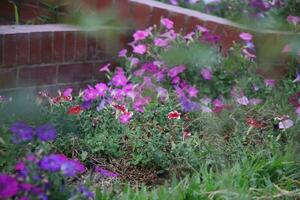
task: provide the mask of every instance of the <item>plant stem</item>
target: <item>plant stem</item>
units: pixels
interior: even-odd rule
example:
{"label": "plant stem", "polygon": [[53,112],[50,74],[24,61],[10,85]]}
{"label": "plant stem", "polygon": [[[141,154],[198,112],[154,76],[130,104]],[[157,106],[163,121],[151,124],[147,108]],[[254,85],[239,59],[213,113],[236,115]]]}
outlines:
{"label": "plant stem", "polygon": [[19,25],[19,14],[17,5],[13,3],[15,15],[15,24],[18,25]]}

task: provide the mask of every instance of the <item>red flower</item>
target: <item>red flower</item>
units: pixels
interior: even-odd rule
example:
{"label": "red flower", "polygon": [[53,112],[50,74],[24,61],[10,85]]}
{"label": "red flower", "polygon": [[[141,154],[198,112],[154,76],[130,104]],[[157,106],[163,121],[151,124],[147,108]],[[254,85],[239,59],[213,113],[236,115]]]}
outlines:
{"label": "red flower", "polygon": [[177,111],[173,111],[169,113],[167,117],[169,118],[167,119],[180,119],[181,113],[180,113]]}
{"label": "red flower", "polygon": [[246,118],[245,121],[247,124],[255,128],[260,128],[264,127],[264,124],[263,123],[256,120],[252,118]]}
{"label": "red flower", "polygon": [[125,106],[124,105],[120,105],[114,104],[112,106],[116,109],[121,111],[122,113],[126,113],[127,111]]}
{"label": "red flower", "polygon": [[187,131],[184,131],[182,137],[183,135],[183,140],[185,141],[191,137],[191,133]]}
{"label": "red flower", "polygon": [[74,107],[70,107],[67,112],[68,115],[75,115],[80,114],[82,110],[81,110],[80,106],[72,106]]}

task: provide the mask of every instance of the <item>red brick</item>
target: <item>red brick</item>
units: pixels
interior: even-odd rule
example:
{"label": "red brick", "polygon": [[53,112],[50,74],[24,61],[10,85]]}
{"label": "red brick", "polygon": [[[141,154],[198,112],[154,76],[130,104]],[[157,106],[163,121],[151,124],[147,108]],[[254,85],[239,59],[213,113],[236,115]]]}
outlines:
{"label": "red brick", "polygon": [[17,70],[14,68],[0,68],[0,89],[4,89],[13,88],[16,86],[17,74]]}
{"label": "red brick", "polygon": [[87,38],[85,33],[83,32],[77,32],[76,37],[75,58],[75,60],[81,60],[81,61],[86,59],[87,55]]}
{"label": "red brick", "polygon": [[160,25],[160,21],[162,17],[167,17],[169,16],[169,12],[168,10],[159,8],[153,7],[152,13],[150,19],[149,25]]}
{"label": "red brick", "polygon": [[27,67],[21,68],[19,70],[19,77],[18,86],[29,86],[46,85],[55,84],[56,82],[56,65],[52,65],[50,66]]}
{"label": "red brick", "polygon": [[97,42],[97,38],[94,36],[89,36],[87,39],[87,59],[95,59],[96,57]]}
{"label": "red brick", "polygon": [[105,54],[109,52],[106,52],[106,44],[107,46],[109,42],[105,39],[107,39],[107,36],[105,34],[102,33],[97,36],[96,44],[95,59],[102,59],[107,55]]}
{"label": "red brick", "polygon": [[114,0],[97,0],[96,7],[98,9],[104,9],[112,6],[112,1]]}
{"label": "red brick", "polygon": [[65,32],[65,44],[64,61],[72,61],[74,60],[75,48],[75,41],[76,37],[75,36],[75,32],[69,31],[70,32]]}
{"label": "red brick", "polygon": [[32,32],[34,33],[30,33],[30,63],[33,64],[41,63],[41,33],[37,32]]}
{"label": "red brick", "polygon": [[41,45],[41,58],[42,63],[50,63],[52,60],[52,51],[53,47],[52,43],[53,39],[53,35],[52,32],[44,32],[43,34],[42,32]]}
{"label": "red brick", "polygon": [[178,32],[182,30],[182,31],[185,30],[186,20],[186,16],[182,14],[174,13],[171,12],[168,18],[172,20],[174,23],[174,27],[175,31],[177,31]]}
{"label": "red brick", "polygon": [[17,59],[16,58],[16,50],[17,52],[16,45],[16,35],[14,34],[7,34],[5,35],[4,36],[4,55],[3,57],[4,61],[4,65],[12,65],[16,64]]}
{"label": "red brick", "polygon": [[20,64],[29,64],[30,58],[30,51],[29,38],[29,34],[25,33],[21,34],[18,34],[16,35],[17,39],[17,63]]}
{"label": "red brick", "polygon": [[134,23],[137,29],[143,29],[148,27],[150,22],[151,17],[150,19],[152,8],[152,7],[140,3],[130,2],[131,7],[132,11],[131,9],[133,15]]}
{"label": "red brick", "polygon": [[83,63],[81,64],[69,64],[61,65],[59,66],[58,77],[58,82],[61,83],[81,82],[86,81],[92,80],[92,78],[93,64],[89,64]]}
{"label": "red brick", "polygon": [[64,51],[65,53],[64,45],[65,41],[64,43],[64,32],[54,32],[53,35],[54,33],[53,40],[54,40],[53,43],[53,55],[52,53],[53,57],[53,62],[62,62],[64,58]]}
{"label": "red brick", "polygon": [[117,8],[118,12],[118,16],[121,21],[125,23],[129,22],[130,19],[132,19],[132,14],[128,0],[117,0],[114,6],[115,7]]}

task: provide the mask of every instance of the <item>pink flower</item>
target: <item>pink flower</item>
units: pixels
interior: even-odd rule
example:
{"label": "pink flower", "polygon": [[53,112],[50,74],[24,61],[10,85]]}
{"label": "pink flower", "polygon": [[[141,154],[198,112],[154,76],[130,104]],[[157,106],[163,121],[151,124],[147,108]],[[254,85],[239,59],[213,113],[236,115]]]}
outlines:
{"label": "pink flower", "polygon": [[287,20],[288,22],[293,24],[296,25],[300,22],[300,17],[298,16],[291,16],[291,15],[287,17]]}
{"label": "pink flower", "polygon": [[68,98],[72,98],[72,93],[73,89],[72,88],[68,88],[64,90],[63,95],[63,96]]}
{"label": "pink flower", "polygon": [[130,65],[132,66],[136,66],[139,62],[139,59],[135,57],[131,57],[127,59],[130,61]]}
{"label": "pink flower", "polygon": [[100,83],[95,85],[95,89],[97,90],[98,96],[105,96],[105,93],[108,89],[107,85],[104,83]]}
{"label": "pink flower", "polygon": [[125,75],[121,73],[117,73],[116,75],[112,77],[112,84],[116,86],[125,86],[127,84],[128,80]]}
{"label": "pink flower", "polygon": [[110,72],[109,67],[111,64],[110,63],[105,65],[99,69],[99,72],[105,72],[103,71],[107,72]]}
{"label": "pink flower", "polygon": [[88,88],[84,90],[83,98],[85,102],[86,101],[95,100],[97,97],[97,90],[90,86],[88,86]]}
{"label": "pink flower", "polygon": [[211,69],[207,68],[203,68],[201,71],[201,74],[204,80],[211,80],[212,78],[212,73]]}
{"label": "pink flower", "polygon": [[168,73],[168,75],[172,78],[176,77],[176,76],[184,71],[185,71],[186,67],[185,69],[185,66],[181,65],[180,66],[176,66],[176,67],[170,69]]}
{"label": "pink flower", "polygon": [[169,31],[165,33],[160,35],[162,37],[164,37],[170,40],[175,40],[177,37],[177,33],[173,30],[169,30]]}
{"label": "pink flower", "polygon": [[249,100],[249,105],[253,105],[254,106],[262,103],[262,99],[257,98],[253,98]]}
{"label": "pink flower", "polygon": [[202,33],[208,32],[210,31],[206,28],[202,26],[198,25],[197,24],[196,28],[198,31]]}
{"label": "pink flower", "polygon": [[264,82],[266,87],[269,87],[274,88],[276,84],[276,81],[272,79],[265,79]]}
{"label": "pink flower", "polygon": [[134,41],[138,41],[143,40],[149,36],[149,33],[146,31],[139,30],[137,31],[133,34],[134,40]]}
{"label": "pink flower", "polygon": [[147,49],[147,46],[143,44],[138,44],[140,45],[133,46],[133,51],[134,53],[142,55],[146,53]]}
{"label": "pink flower", "polygon": [[180,119],[181,113],[180,113],[177,111],[173,111],[169,113],[168,112],[167,118],[170,119]]}
{"label": "pink flower", "polygon": [[120,123],[125,124],[127,124],[129,122],[133,115],[133,112],[125,112],[125,113],[121,115],[119,119],[120,119]]}
{"label": "pink flower", "polygon": [[179,84],[180,82],[180,77],[176,76],[176,77],[172,79],[171,83],[174,84]]}
{"label": "pink flower", "polygon": [[127,49],[122,49],[118,54],[119,57],[126,57],[127,51]]}
{"label": "pink flower", "polygon": [[198,91],[198,89],[194,88],[196,87],[191,86],[186,89],[186,90],[190,97],[197,97]]}
{"label": "pink flower", "polygon": [[243,96],[239,98],[236,98],[237,103],[241,105],[244,105],[245,106],[249,104],[249,101],[247,97],[245,96]]}
{"label": "pink flower", "polygon": [[239,35],[242,40],[247,41],[251,41],[253,38],[252,34],[244,32],[243,32]]}
{"label": "pink flower", "polygon": [[188,140],[191,136],[191,133],[187,131],[184,131],[182,137],[183,137],[183,141],[184,141]]}
{"label": "pink flower", "polygon": [[163,18],[161,19],[161,23],[165,28],[169,29],[172,29],[174,26],[174,22],[167,18]]}
{"label": "pink flower", "polygon": [[278,125],[279,129],[285,129],[283,130],[291,128],[294,124],[294,123],[291,119],[287,118],[282,120],[281,120]]}
{"label": "pink flower", "polygon": [[243,49],[242,51],[246,57],[246,58],[251,59],[257,58],[256,57],[256,55],[251,53],[250,53],[248,49]]}
{"label": "pink flower", "polygon": [[215,107],[224,107],[224,106],[223,102],[219,99],[215,99],[212,103]]}
{"label": "pink flower", "polygon": [[164,47],[168,46],[168,40],[159,38],[155,38],[154,41],[154,45],[160,47]]}
{"label": "pink flower", "polygon": [[191,32],[187,34],[184,36],[184,39],[189,40],[193,40],[193,36],[195,35],[195,32]]}
{"label": "pink flower", "polygon": [[156,88],[157,93],[158,95],[157,96],[161,99],[159,100],[164,101],[168,99],[169,95],[167,90],[161,87],[157,87],[159,88]]}

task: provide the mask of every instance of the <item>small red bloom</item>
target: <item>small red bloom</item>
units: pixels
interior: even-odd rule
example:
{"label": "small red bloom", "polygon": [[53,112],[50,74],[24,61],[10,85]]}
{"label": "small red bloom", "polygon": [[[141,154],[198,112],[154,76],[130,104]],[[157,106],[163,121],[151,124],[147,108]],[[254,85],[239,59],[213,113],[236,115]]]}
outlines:
{"label": "small red bloom", "polygon": [[72,106],[74,107],[70,107],[67,112],[68,115],[75,115],[80,114],[82,110],[81,110],[80,106]]}
{"label": "small red bloom", "polygon": [[113,104],[112,106],[116,109],[122,111],[120,112],[126,113],[127,111],[125,106],[124,105],[120,105],[114,104],[116,105]]}
{"label": "small red bloom", "polygon": [[183,140],[185,141],[191,137],[191,133],[187,131],[184,131],[182,137],[183,135]]}
{"label": "small red bloom", "polygon": [[173,111],[169,113],[167,117],[169,118],[167,119],[180,119],[181,113],[180,113],[177,111]]}
{"label": "small red bloom", "polygon": [[260,128],[264,127],[264,124],[252,118],[246,118],[245,121],[247,124],[255,128]]}

